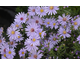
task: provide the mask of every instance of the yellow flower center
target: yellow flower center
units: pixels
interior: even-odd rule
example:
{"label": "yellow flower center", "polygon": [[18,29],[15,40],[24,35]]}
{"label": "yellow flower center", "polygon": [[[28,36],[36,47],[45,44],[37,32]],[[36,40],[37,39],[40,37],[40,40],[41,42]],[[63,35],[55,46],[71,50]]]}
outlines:
{"label": "yellow flower center", "polygon": [[16,27],[20,27],[19,26],[17,23]]}
{"label": "yellow flower center", "polygon": [[43,10],[42,8],[40,11],[41,13],[45,11]]}
{"label": "yellow flower center", "polygon": [[2,41],[3,40],[0,40],[0,44]]}
{"label": "yellow flower center", "polygon": [[11,54],[11,51],[7,52],[10,54]]}
{"label": "yellow flower center", "polygon": [[39,35],[41,36],[42,33],[40,31]]}
{"label": "yellow flower center", "polygon": [[37,58],[37,55],[34,55],[34,58]]}
{"label": "yellow flower center", "polygon": [[53,38],[53,41],[56,41],[56,38]]}
{"label": "yellow flower center", "polygon": [[47,24],[50,24],[50,22],[47,22]]}
{"label": "yellow flower center", "polygon": [[4,57],[6,57],[6,54],[4,54]]}
{"label": "yellow flower center", "polygon": [[77,25],[77,22],[74,22],[74,25]]}
{"label": "yellow flower center", "polygon": [[63,31],[63,34],[66,34],[66,31]]}
{"label": "yellow flower center", "polygon": [[36,40],[34,37],[32,41],[35,42]]}
{"label": "yellow flower center", "polygon": [[20,36],[17,37],[20,38]]}
{"label": "yellow flower center", "polygon": [[56,24],[57,23],[53,23],[54,27]]}
{"label": "yellow flower center", "polygon": [[50,6],[49,9],[52,10],[55,8],[52,6]]}
{"label": "yellow flower center", "polygon": [[24,52],[21,53],[24,54]]}
{"label": "yellow flower center", "polygon": [[10,32],[13,34],[15,34],[15,31]]}

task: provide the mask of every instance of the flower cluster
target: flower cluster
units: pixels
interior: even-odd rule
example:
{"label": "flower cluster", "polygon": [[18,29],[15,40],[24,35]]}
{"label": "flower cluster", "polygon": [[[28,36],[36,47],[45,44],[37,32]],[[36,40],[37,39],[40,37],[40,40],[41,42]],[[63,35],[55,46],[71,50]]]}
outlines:
{"label": "flower cluster", "polygon": [[[22,58],[31,59],[37,59],[44,58],[48,59],[46,58],[51,58],[48,53],[54,48],[56,52],[59,48],[59,44],[62,40],[66,40],[66,38],[71,38],[71,32],[75,30],[78,30],[80,25],[80,17],[75,18],[77,17],[72,18],[70,15],[62,14],[62,16],[59,15],[57,19],[53,17],[52,16],[57,14],[57,10],[59,10],[59,7],[57,6],[30,6],[28,9],[28,13],[21,12],[21,13],[19,12],[16,16],[15,14],[14,24],[13,22],[9,28],[8,26],[7,33],[8,41],[6,41],[5,37],[2,36],[3,30],[2,26],[0,29],[0,50],[1,58],[4,59],[12,59],[16,57],[16,55],[19,55],[19,58],[24,59]],[[80,45],[80,35],[76,38],[76,39],[78,43],[78,40]],[[50,17],[48,18],[46,17],[45,19],[45,16],[49,16],[50,14]],[[21,48],[18,47],[20,44]],[[58,47],[55,48],[55,46],[56,46]],[[17,49],[17,53],[16,51]],[[45,52],[46,50],[46,54]],[[54,56],[53,57],[54,59]],[[58,56],[57,57],[58,59]]]}

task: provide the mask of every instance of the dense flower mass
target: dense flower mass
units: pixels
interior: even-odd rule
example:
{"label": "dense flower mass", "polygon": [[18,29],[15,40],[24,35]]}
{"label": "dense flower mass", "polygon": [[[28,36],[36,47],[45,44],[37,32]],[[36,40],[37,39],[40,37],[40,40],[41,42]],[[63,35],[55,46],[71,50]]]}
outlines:
{"label": "dense flower mass", "polygon": [[[78,49],[76,50],[76,49],[76,45],[80,44],[80,17],[76,17],[72,18],[70,15],[66,15],[64,12],[61,17],[61,15],[59,15],[56,19],[55,16],[56,15],[58,10],[59,10],[59,6],[30,6],[29,8],[28,6],[28,11],[27,13],[21,12],[20,12],[16,15],[15,16],[14,22],[12,23],[10,27],[7,28],[7,32],[6,37],[3,36],[4,32],[3,33],[3,29],[1,26],[0,31],[0,50],[1,58],[4,59],[12,59],[17,57],[18,55],[18,58],[22,59],[26,58],[27,59],[41,59],[46,58],[44,59],[57,58],[55,59],[60,58],[64,57],[62,58],[64,58],[65,55],[61,56],[60,53],[64,54],[68,52],[69,52],[69,50],[65,50],[69,48],[67,47],[72,44],[73,48],[70,48],[70,54],[73,54],[74,51],[75,55],[73,56],[78,55]],[[78,34],[74,34],[75,30],[76,31],[79,30],[77,33]],[[69,57],[65,57],[66,59]],[[77,51],[75,53],[75,51],[75,50]],[[79,58],[79,56],[76,57]],[[57,56],[60,55],[59,57]],[[7,40],[6,38],[7,36]],[[68,41],[69,39],[69,43]],[[61,52],[59,52],[60,50]],[[61,50],[62,48],[62,51]]]}

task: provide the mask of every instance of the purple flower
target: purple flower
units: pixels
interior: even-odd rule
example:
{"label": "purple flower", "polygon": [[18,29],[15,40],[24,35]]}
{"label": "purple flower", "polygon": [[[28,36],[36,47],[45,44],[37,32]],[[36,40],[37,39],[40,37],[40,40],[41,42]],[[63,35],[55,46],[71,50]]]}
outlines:
{"label": "purple flower", "polygon": [[27,18],[27,14],[24,13],[24,12],[20,12],[22,13],[19,13],[16,15],[14,21],[15,19],[15,22],[21,23],[25,23]]}
{"label": "purple flower", "polygon": [[7,44],[9,44],[9,47],[12,48],[17,48],[15,47],[19,44],[15,43],[17,42],[13,40],[13,41],[8,42]]}
{"label": "purple flower", "polygon": [[78,52],[76,52],[76,55],[78,55]]}
{"label": "purple flower", "polygon": [[78,60],[80,57],[78,56],[77,56]]}
{"label": "purple flower", "polygon": [[65,16],[65,14],[62,14],[62,18],[61,16],[58,16],[58,20],[56,21],[60,21],[61,26],[62,25],[66,25],[71,18],[70,15]]}
{"label": "purple flower", "polygon": [[10,41],[15,40],[16,40],[18,36],[20,33],[18,30],[16,31],[17,28],[14,26],[15,27],[10,27],[7,29],[7,33]]}
{"label": "purple flower", "polygon": [[59,46],[56,47],[59,48]]}
{"label": "purple flower", "polygon": [[29,15],[34,16],[36,12],[36,7],[34,6],[29,6],[28,11]]}
{"label": "purple flower", "polygon": [[57,48],[55,48],[55,51],[57,51]]}
{"label": "purple flower", "polygon": [[52,22],[51,24],[52,19],[50,19],[46,18],[44,22],[44,24],[47,28],[51,26]]}
{"label": "purple flower", "polygon": [[59,24],[58,24],[57,20],[56,22],[54,18],[51,22],[51,26],[50,26],[52,30],[54,26],[55,29],[57,29]]}
{"label": "purple flower", "polygon": [[16,42],[20,41],[19,42],[23,40],[22,34],[19,34],[16,40]]}
{"label": "purple flower", "polygon": [[6,54],[6,52],[3,52],[1,56],[1,59],[7,59]]}
{"label": "purple flower", "polygon": [[80,34],[77,38],[77,42],[78,40],[80,45]]}
{"label": "purple flower", "polygon": [[46,10],[48,12],[48,16],[50,13],[51,15],[54,14],[54,15],[58,12],[55,10],[59,10],[59,6],[48,6]]}
{"label": "purple flower", "polygon": [[60,37],[67,38],[65,37],[70,37],[69,33],[68,35],[69,29],[67,27],[66,31],[64,28],[60,27],[58,32],[60,35]]}
{"label": "purple flower", "polygon": [[43,56],[41,52],[40,54],[40,51],[36,52],[38,51],[35,51],[29,55],[31,56],[27,58],[30,59],[39,59]]}
{"label": "purple flower", "polygon": [[49,40],[51,40],[51,44],[55,45],[58,44],[59,40],[60,41],[58,36],[55,34],[51,35],[50,34]]}
{"label": "purple flower", "polygon": [[0,37],[0,49],[2,45],[5,44],[5,41],[3,37]]}
{"label": "purple flower", "polygon": [[75,20],[71,19],[73,20],[72,26],[73,24],[74,29],[77,30],[80,25],[80,18],[78,18]]}
{"label": "purple flower", "polygon": [[20,49],[19,54],[20,57],[24,57],[26,52],[26,49],[22,48],[24,49]]}
{"label": "purple flower", "polygon": [[34,16],[33,18],[33,22],[37,24],[38,25],[42,24],[41,25],[43,24],[43,20],[38,16]]}
{"label": "purple flower", "polygon": [[40,38],[38,34],[34,33],[34,35],[32,35],[29,37],[30,38],[26,40],[25,43],[33,44],[33,46],[39,46],[40,44],[39,38],[40,40]]}
{"label": "purple flower", "polygon": [[31,22],[27,25],[27,29],[26,27],[25,30],[27,34],[27,36],[34,35],[34,33],[38,32],[36,31],[40,29],[39,28],[37,24],[32,21],[34,20],[30,20]]}
{"label": "purple flower", "polygon": [[9,59],[13,59],[15,55],[15,50],[12,48],[8,49],[6,51],[6,57]]}
{"label": "purple flower", "polygon": [[34,44],[27,44],[25,48],[26,48],[27,51],[32,52],[34,49],[35,51],[38,50],[38,47],[33,45]]}
{"label": "purple flower", "polygon": [[[50,49],[54,47],[54,46],[51,42],[50,40],[45,40],[44,42],[44,46],[47,46],[48,49]],[[42,48],[44,48],[43,46]]]}
{"label": "purple flower", "polygon": [[36,12],[40,17],[45,16],[47,12],[46,11],[46,7],[44,6],[39,7],[41,6],[37,6],[36,8]]}

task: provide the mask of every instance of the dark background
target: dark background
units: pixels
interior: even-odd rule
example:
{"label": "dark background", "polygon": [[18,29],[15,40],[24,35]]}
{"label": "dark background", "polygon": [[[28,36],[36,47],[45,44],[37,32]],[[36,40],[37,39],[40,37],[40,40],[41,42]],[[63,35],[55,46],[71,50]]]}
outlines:
{"label": "dark background", "polygon": [[16,12],[15,9],[16,11],[16,6],[0,6],[0,27],[3,27],[5,32],[8,26],[9,27],[11,23],[13,23]]}

